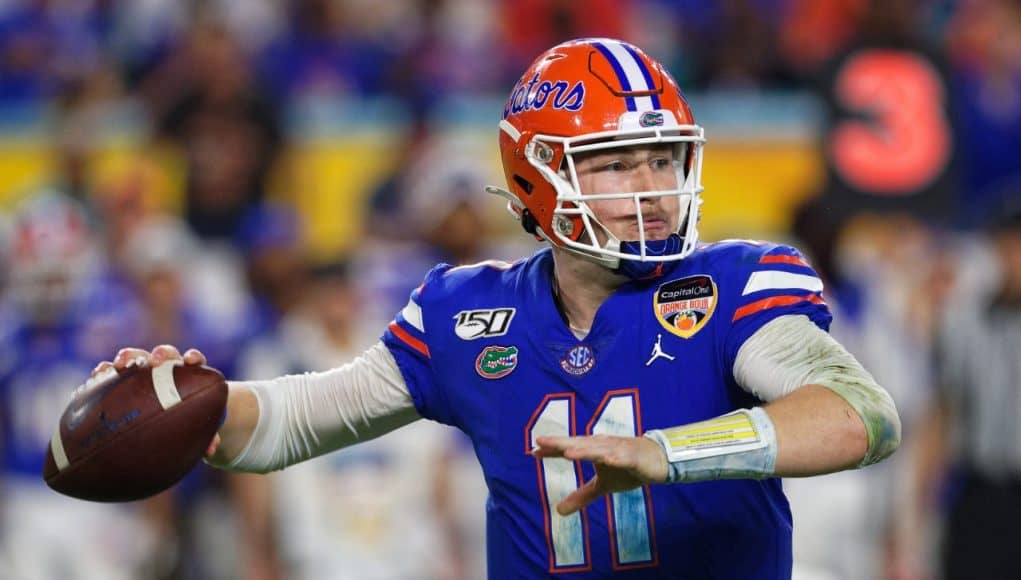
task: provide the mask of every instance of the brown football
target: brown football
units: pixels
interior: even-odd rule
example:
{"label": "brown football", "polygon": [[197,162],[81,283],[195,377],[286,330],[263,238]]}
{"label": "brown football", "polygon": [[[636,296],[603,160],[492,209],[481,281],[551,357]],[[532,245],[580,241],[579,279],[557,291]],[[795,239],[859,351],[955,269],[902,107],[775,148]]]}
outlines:
{"label": "brown football", "polygon": [[220,372],[210,367],[167,363],[157,367],[135,367],[92,379],[75,392],[54,433],[46,458],[43,475],[47,484],[57,492],[80,499],[103,502],[124,502],[146,498],[169,488],[185,476],[200,460],[222,422],[227,398],[227,382]]}

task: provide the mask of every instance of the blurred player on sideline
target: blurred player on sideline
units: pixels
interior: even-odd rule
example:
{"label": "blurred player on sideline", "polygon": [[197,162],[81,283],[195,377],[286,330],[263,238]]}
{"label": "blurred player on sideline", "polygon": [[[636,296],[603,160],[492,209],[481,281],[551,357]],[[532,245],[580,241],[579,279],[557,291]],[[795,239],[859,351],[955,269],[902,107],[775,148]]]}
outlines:
{"label": "blurred player on sideline", "polygon": [[[450,458],[455,432],[438,425],[421,422],[392,436],[370,442],[347,453],[327,456],[281,472],[272,478],[273,500],[287,579],[308,580],[343,577],[370,580],[409,578],[473,578],[460,569],[458,523],[451,505],[457,497]],[[239,372],[246,377],[275,376],[307,370],[326,370],[355,357],[375,340],[359,330],[363,303],[352,286],[347,263],[339,262],[312,267],[304,302],[283,319],[277,333],[257,341],[243,354]],[[476,518],[482,515],[482,503],[477,504]]]}
{"label": "blurred player on sideline", "polygon": [[[670,74],[636,47],[610,39],[585,39],[559,45],[540,55],[512,90],[499,125],[501,151],[509,190],[488,188],[506,199],[528,233],[548,241],[551,247],[515,264],[494,262],[433,268],[377,343],[352,362],[325,372],[232,383],[226,421],[210,450],[210,461],[231,470],[268,472],[384,434],[424,417],[461,428],[471,439],[489,486],[487,545],[490,578],[599,576],[776,579],[791,576],[791,517],[778,477],[807,476],[868,465],[888,457],[900,444],[900,423],[891,398],[825,329],[830,321],[818,276],[794,248],[762,242],[733,241],[698,244],[703,134]],[[173,346],[160,346],[152,352],[127,348],[95,371],[139,360],[154,364],[182,356]],[[198,350],[182,355],[188,364],[205,360]]]}
{"label": "blurred player on sideline", "polygon": [[53,427],[58,421],[62,406],[103,351],[133,335],[138,318],[137,302],[129,289],[112,278],[82,207],[74,199],[55,192],[43,192],[16,207],[6,245],[9,267],[8,289],[0,305],[0,459],[0,577],[22,580],[132,579],[154,549],[153,538],[137,506],[102,505],[71,500],[47,489],[40,476]]}

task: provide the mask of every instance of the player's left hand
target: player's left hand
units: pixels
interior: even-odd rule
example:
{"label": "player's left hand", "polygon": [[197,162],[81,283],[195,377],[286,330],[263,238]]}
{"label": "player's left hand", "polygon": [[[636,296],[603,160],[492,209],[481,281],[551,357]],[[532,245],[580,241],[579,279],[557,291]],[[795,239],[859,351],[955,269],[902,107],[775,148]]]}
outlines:
{"label": "player's left hand", "polygon": [[568,515],[583,508],[593,501],[607,494],[629,490],[650,483],[664,482],[668,474],[668,463],[664,450],[655,442],[645,437],[623,437],[604,435],[596,435],[585,437],[566,437],[556,436],[540,437],[536,439],[537,448],[532,452],[538,457],[561,457],[571,460],[583,460],[592,462],[597,474],[584,485],[567,496],[557,504],[557,511],[562,515]]}

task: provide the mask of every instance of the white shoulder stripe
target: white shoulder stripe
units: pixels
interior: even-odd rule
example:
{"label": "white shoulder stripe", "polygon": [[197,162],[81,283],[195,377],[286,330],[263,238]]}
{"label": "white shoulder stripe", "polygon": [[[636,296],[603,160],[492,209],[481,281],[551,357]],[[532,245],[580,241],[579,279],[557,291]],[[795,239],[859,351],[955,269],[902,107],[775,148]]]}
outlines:
{"label": "white shoulder stripe", "polygon": [[460,265],[451,268],[446,272],[449,273],[466,269],[475,268],[488,267],[503,270],[507,270],[514,266],[515,264],[500,260],[490,259],[475,263]]}
{"label": "white shoulder stripe", "polygon": [[823,291],[823,282],[818,277],[781,271],[759,271],[752,273],[741,295],[747,295],[759,291],[777,289],[802,289],[817,292]]}
{"label": "white shoulder stripe", "polygon": [[421,307],[411,299],[401,312],[404,319],[414,328],[421,332],[425,333]]}
{"label": "white shoulder stripe", "polygon": [[175,367],[183,365],[183,361],[178,360],[166,362],[152,369],[152,379],[153,385],[158,401],[164,410],[168,409],[180,403],[182,399],[174,381],[173,370]]}

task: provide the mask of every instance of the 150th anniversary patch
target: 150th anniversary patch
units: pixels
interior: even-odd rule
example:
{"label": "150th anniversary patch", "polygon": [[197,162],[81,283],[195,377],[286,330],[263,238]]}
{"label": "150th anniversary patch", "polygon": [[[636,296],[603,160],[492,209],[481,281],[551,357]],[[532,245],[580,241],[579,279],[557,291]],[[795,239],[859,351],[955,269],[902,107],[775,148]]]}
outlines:
{"label": "150th anniversary patch", "polygon": [[718,295],[716,286],[711,277],[706,275],[697,275],[667,282],[663,284],[656,290],[654,298],[654,312],[657,319],[665,329],[675,335],[685,338],[691,337],[704,327],[714,312]]}

